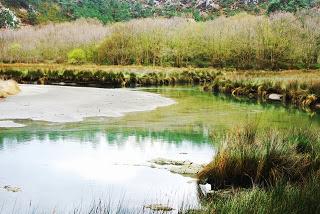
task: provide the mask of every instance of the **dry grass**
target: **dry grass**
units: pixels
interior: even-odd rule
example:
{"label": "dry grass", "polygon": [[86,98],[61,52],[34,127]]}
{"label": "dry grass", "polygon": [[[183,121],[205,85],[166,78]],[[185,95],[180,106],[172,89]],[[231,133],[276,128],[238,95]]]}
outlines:
{"label": "dry grass", "polygon": [[71,50],[78,47],[82,47],[89,50],[99,43],[104,38],[111,33],[110,28],[104,26],[100,23],[94,20],[78,20],[74,22],[57,24],[50,24],[42,26],[30,26],[24,27],[18,30],[14,30],[4,29],[0,30],[0,60],[4,62],[42,62],[46,61],[59,62],[67,61],[67,53]]}
{"label": "dry grass", "polygon": [[233,67],[243,69],[252,69],[307,68],[319,66],[320,15],[310,12],[302,14],[279,13],[271,16],[254,16],[243,14],[228,18],[222,17],[206,22],[195,22],[188,19],[180,18],[167,19],[161,18],[151,18],[135,20],[124,23],[118,23],[105,26],[93,21],[81,20],[76,22],[25,28],[16,31],[6,30],[0,32],[0,61],[7,62],[67,62],[67,54],[74,49],[82,49],[86,54],[85,61],[89,63],[95,63],[115,65],[145,65],[183,67]]}

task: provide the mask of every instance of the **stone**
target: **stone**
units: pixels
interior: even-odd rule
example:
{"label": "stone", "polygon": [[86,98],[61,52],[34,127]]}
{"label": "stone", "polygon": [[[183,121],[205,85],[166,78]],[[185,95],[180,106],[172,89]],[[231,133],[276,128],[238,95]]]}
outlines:
{"label": "stone", "polygon": [[197,164],[187,160],[182,161],[165,159],[163,158],[159,158],[149,161],[151,163],[150,167],[161,169],[165,169],[173,173],[175,173],[185,175],[193,175],[193,176],[200,172],[203,169],[204,165]]}
{"label": "stone", "polygon": [[10,95],[15,95],[19,93],[20,91],[20,89],[18,85],[14,80],[10,80],[4,81],[5,80],[0,80],[0,98],[5,98]]}
{"label": "stone", "polygon": [[153,211],[157,211],[168,212],[174,210],[173,208],[162,204],[152,204],[150,205],[145,205],[144,208],[149,209],[151,209]]}
{"label": "stone", "polygon": [[7,185],[2,188],[10,192],[15,192],[13,193],[17,192],[20,192],[21,190],[21,188],[17,187],[9,186],[11,185]]}
{"label": "stone", "polygon": [[268,97],[269,100],[280,101],[282,100],[283,95],[272,93],[274,94],[269,94]]}

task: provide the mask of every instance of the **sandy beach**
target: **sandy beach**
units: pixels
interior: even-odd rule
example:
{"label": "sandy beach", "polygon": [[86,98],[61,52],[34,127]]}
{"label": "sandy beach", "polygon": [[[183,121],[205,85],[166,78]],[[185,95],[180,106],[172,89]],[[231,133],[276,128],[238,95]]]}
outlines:
{"label": "sandy beach", "polygon": [[149,111],[157,108],[174,104],[175,102],[171,99],[163,97],[157,94],[139,91],[135,91],[127,89],[106,89],[94,88],[72,87],[56,86],[34,85],[20,85],[21,91],[18,95],[9,97],[0,102],[0,127],[15,127],[20,126],[9,120],[20,119],[29,119],[41,121],[56,122],[60,123],[81,121],[85,118],[90,117],[119,117],[124,115],[125,113],[143,111]]}

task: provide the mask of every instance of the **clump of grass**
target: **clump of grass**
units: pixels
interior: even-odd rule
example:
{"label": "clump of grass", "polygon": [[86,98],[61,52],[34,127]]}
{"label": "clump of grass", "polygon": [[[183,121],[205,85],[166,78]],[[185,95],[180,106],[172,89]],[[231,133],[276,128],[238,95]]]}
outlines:
{"label": "clump of grass", "polygon": [[199,174],[200,180],[204,180],[211,184],[215,189],[233,187],[244,187],[246,188],[256,186],[270,187],[275,185],[279,182],[302,183],[307,180],[315,171],[319,170],[320,164],[319,157],[320,151],[319,146],[320,144],[319,135],[316,133],[298,130],[293,130],[287,134],[280,134],[279,132],[270,130],[262,133],[258,133],[256,127],[248,126],[245,128],[235,131],[228,135],[223,139],[217,155],[214,160],[203,169]]}

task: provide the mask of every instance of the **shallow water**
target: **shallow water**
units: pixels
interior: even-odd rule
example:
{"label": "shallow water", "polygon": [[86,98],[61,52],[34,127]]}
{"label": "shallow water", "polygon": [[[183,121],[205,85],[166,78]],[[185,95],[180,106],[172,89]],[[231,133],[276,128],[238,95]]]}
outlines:
{"label": "shallow water", "polygon": [[120,118],[90,118],[82,122],[60,124],[23,120],[15,121],[27,125],[22,128],[0,129],[0,186],[9,185],[22,188],[20,192],[9,192],[1,187],[0,192],[0,213],[41,213],[45,212],[68,213],[75,209],[86,212],[94,202],[101,200],[114,210],[121,200],[121,209],[142,209],[143,205],[157,203],[167,204],[178,210],[184,203],[196,207],[199,203],[197,185],[192,178],[169,172],[163,169],[151,168],[145,165],[151,160],[159,157],[178,160],[188,160],[198,163],[208,163],[214,155],[215,147],[210,138],[210,134],[239,126],[244,123],[258,123],[259,127],[274,127],[285,128],[294,127],[320,126],[319,116],[272,104],[259,104],[252,102],[245,102],[201,92],[195,88],[160,88],[143,90],[158,93],[174,99],[177,103],[171,106],[163,107],[153,111],[128,114]]}

